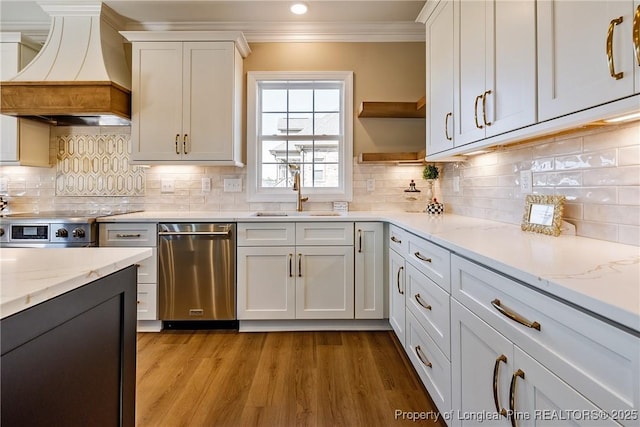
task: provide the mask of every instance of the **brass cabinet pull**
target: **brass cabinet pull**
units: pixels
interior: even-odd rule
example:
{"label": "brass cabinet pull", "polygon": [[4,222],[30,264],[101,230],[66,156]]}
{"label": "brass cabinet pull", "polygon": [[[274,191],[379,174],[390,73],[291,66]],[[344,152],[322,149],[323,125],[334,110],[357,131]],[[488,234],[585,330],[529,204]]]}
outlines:
{"label": "brass cabinet pull", "polygon": [[175,141],[175,151],[178,156],[180,154],[179,150],[178,145],[179,134],[176,134]]}
{"label": "brass cabinet pull", "polygon": [[513,375],[511,380],[510,387],[510,400],[509,405],[511,413],[510,418],[512,427],[517,427],[515,412],[516,400],[516,382],[518,377],[525,379],[525,373],[519,368]]}
{"label": "brass cabinet pull", "polygon": [[636,9],[633,20],[633,39],[636,57],[637,62],[640,67],[640,4]]}
{"label": "brass cabinet pull", "polygon": [[430,368],[432,368],[432,364],[426,357],[422,351],[420,346],[419,345],[415,347],[415,350],[416,354],[422,363],[426,366]]}
{"label": "brass cabinet pull", "polygon": [[359,228],[358,233],[359,237],[358,238],[359,241],[358,250],[359,253],[362,253],[362,230],[360,229]]}
{"label": "brass cabinet pull", "polygon": [[290,253],[289,256],[289,277],[293,277],[292,266],[292,262],[293,254]]}
{"label": "brass cabinet pull", "polygon": [[613,42],[614,30],[615,26],[623,22],[623,18],[621,15],[619,18],[611,20],[608,28],[608,32],[606,46],[606,52],[608,60],[609,69],[611,77],[617,80],[623,78],[623,72],[616,73],[615,68],[613,54]]}
{"label": "brass cabinet pull", "polygon": [[414,296],[417,302],[423,307],[428,310],[432,310],[432,309],[431,305],[427,304],[422,298],[420,294],[419,293]]}
{"label": "brass cabinet pull", "polygon": [[419,253],[420,252],[415,252],[414,255],[417,258],[423,261],[431,263],[432,261],[432,259],[430,258],[426,258]]}
{"label": "brass cabinet pull", "polygon": [[541,325],[537,321],[531,322],[520,315],[514,312],[506,307],[502,305],[499,299],[494,299],[491,303],[500,313],[509,318],[529,328],[535,329],[540,331]]}
{"label": "brass cabinet pull", "polygon": [[188,154],[187,147],[188,135],[186,134],[184,134],[183,141],[183,150],[184,154]]}
{"label": "brass cabinet pull", "polygon": [[302,258],[302,254],[300,252],[298,255],[298,277],[302,277],[302,266],[301,262]]}
{"label": "brass cabinet pull", "polygon": [[402,243],[402,241],[398,239],[394,236],[390,236],[392,237],[390,239],[394,242],[400,244]]}
{"label": "brass cabinet pull", "polygon": [[485,127],[479,123],[478,120],[478,116],[477,112],[478,108],[478,104],[479,100],[483,97],[483,95],[479,95],[475,98],[474,107],[474,116],[475,124],[478,129],[482,129]]}
{"label": "brass cabinet pull", "polygon": [[486,110],[486,101],[487,95],[491,94],[492,92],[491,90],[487,90],[482,96],[482,103],[483,117],[483,121],[486,126],[490,126],[493,124],[492,123],[487,121]]}
{"label": "brass cabinet pull", "polygon": [[445,119],[445,135],[446,139],[450,141],[453,139],[449,134],[448,130],[449,126],[448,124],[449,120],[452,116],[452,112],[450,112],[446,114]]}
{"label": "brass cabinet pull", "polygon": [[400,277],[402,270],[403,272],[404,267],[400,266],[402,267],[399,267],[397,275],[397,284],[398,292],[402,295],[404,295],[404,291],[402,289],[401,291],[400,282]]}
{"label": "brass cabinet pull", "polygon": [[499,371],[499,366],[501,362],[507,364],[507,357],[503,354],[496,359],[494,366],[493,377],[493,394],[495,407],[497,412],[502,416],[507,417],[507,410],[504,408],[500,408],[499,399],[498,387]]}

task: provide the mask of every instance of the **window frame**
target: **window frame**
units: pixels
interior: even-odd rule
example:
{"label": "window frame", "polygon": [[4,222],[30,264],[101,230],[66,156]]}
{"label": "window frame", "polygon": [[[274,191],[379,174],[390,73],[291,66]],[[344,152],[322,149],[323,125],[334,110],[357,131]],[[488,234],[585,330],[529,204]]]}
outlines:
{"label": "window frame", "polygon": [[258,104],[259,100],[259,82],[264,81],[305,81],[322,80],[341,81],[343,85],[342,108],[342,140],[339,146],[339,186],[330,188],[314,187],[303,187],[302,192],[305,197],[310,196],[310,202],[343,201],[351,201],[353,191],[352,187],[353,151],[353,71],[326,71],[308,72],[270,71],[248,71],[247,76],[247,202],[296,202],[297,195],[291,188],[261,187],[259,181],[260,174],[258,168],[262,167],[261,149],[258,145],[260,140],[258,132],[259,116],[261,109]]}

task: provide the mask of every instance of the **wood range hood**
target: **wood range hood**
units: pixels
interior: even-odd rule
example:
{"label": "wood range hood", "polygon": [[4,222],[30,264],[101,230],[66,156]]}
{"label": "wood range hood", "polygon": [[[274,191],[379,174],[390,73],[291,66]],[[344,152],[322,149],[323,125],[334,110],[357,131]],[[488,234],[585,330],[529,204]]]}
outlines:
{"label": "wood range hood", "polygon": [[122,18],[100,2],[84,2],[74,5],[62,1],[58,3],[38,3],[52,18],[51,28],[46,42],[34,60],[12,79],[0,83],[0,114],[43,120],[55,125],[129,125],[131,114],[131,72],[125,56],[123,38],[116,29],[122,26]]}

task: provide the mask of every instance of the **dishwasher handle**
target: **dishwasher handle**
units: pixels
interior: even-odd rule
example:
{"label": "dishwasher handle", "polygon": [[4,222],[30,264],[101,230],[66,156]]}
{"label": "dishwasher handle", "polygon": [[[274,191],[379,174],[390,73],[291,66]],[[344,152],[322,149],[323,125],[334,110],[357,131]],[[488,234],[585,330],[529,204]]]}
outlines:
{"label": "dishwasher handle", "polygon": [[224,231],[219,232],[209,231],[202,232],[192,231],[178,232],[170,231],[158,231],[159,236],[178,236],[182,235],[203,236],[225,236],[230,238],[231,234],[230,230]]}

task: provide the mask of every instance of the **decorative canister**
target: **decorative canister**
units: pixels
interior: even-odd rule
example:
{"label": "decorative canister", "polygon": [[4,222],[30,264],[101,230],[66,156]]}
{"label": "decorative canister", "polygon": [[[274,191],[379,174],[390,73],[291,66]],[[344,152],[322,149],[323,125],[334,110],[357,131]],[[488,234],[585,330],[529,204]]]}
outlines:
{"label": "decorative canister", "polygon": [[444,204],[439,202],[434,198],[432,202],[428,203],[425,212],[431,215],[439,215],[444,213]]}

